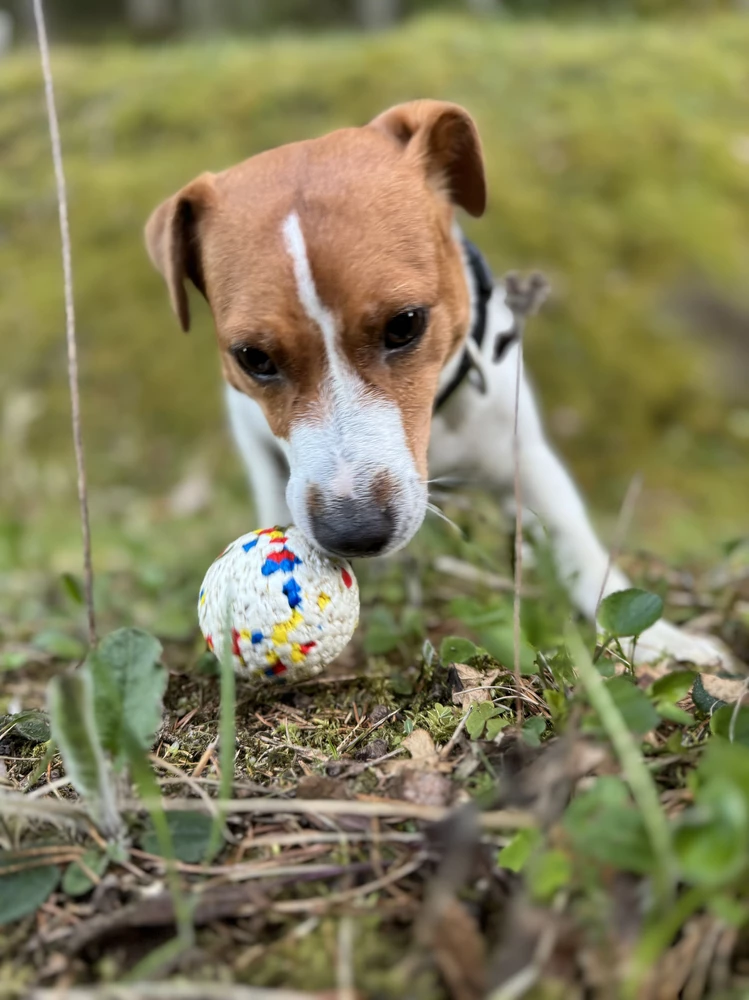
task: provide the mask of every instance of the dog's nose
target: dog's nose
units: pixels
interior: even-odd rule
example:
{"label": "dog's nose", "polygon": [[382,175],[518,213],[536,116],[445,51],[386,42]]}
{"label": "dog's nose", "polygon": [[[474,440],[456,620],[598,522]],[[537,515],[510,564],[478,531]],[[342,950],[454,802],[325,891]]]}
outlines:
{"label": "dog's nose", "polygon": [[395,517],[390,506],[379,503],[373,498],[360,499],[353,498],[345,501],[339,501],[332,505],[317,505],[311,514],[312,530],[317,543],[327,551],[347,558],[372,556],[382,553],[392,538],[395,525]]}

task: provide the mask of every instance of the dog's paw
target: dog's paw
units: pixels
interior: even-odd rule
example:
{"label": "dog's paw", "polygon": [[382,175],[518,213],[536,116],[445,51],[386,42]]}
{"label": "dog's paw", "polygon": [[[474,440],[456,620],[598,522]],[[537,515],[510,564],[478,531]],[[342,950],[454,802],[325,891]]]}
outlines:
{"label": "dog's paw", "polygon": [[[734,668],[734,660],[732,654],[720,640],[712,636],[691,633],[664,621],[659,621],[639,637],[635,646],[635,663],[640,664],[648,664],[667,659],[691,663],[699,668],[730,671]],[[631,653],[631,645],[627,652]]]}

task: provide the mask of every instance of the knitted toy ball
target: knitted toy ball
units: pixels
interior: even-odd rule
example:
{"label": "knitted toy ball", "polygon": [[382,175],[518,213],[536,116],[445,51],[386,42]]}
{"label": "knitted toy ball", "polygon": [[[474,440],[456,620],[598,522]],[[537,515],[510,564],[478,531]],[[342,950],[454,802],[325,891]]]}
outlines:
{"label": "knitted toy ball", "polygon": [[296,527],[254,530],[231,543],[209,568],[200,590],[198,606],[199,625],[210,650],[221,653],[222,634],[231,632],[231,646],[235,673],[247,677],[300,677],[318,673],[340,653],[350,640],[359,622],[359,591],[351,566],[345,561],[327,557],[312,547]]}

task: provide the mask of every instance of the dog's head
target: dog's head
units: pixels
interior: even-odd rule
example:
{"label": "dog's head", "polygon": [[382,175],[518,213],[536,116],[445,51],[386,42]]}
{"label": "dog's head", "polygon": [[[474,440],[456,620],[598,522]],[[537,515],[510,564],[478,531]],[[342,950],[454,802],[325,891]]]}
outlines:
{"label": "dog's head", "polygon": [[405,545],[419,527],[426,509],[426,460],[431,414],[440,372],[465,338],[471,317],[460,246],[453,237],[453,212],[456,204],[477,217],[485,208],[485,184],[480,139],[471,117],[460,107],[442,102],[419,101],[391,108],[368,125],[269,150],[221,173],[201,175],[156,209],[145,228],[149,255],[167,283],[172,303],[185,331],[190,323],[186,281],[191,281],[208,300],[215,322],[225,380],[260,403],[273,433],[284,444],[291,468],[287,497],[294,521],[326,551],[344,555],[374,555]]}

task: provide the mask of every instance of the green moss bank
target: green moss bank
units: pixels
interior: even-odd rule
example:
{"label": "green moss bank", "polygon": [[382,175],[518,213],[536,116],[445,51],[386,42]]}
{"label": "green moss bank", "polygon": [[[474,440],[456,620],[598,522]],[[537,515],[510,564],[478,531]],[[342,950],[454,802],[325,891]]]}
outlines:
{"label": "green moss bank", "polygon": [[[543,267],[557,290],[553,301],[529,330],[528,357],[553,433],[587,490],[607,509],[615,508],[634,470],[644,470],[653,512],[684,508],[726,532],[739,524],[749,486],[746,396],[727,394],[721,375],[722,356],[714,337],[691,335],[665,304],[675,289],[699,279],[738,297],[749,275],[749,61],[749,17],[678,24],[554,25],[429,19],[381,36],[338,35],[144,49],[112,48],[58,50],[54,60],[70,195],[87,440],[94,488],[124,482],[160,492],[177,480],[190,456],[205,452],[227,479],[238,476],[225,449],[216,359],[207,309],[198,305],[196,329],[182,337],[142,247],[141,225],[154,204],[204,168],[217,169],[277,143],[364,121],[392,102],[426,95],[464,102],[479,122],[486,149],[491,205],[486,218],[467,227],[497,269]],[[37,58],[30,52],[0,62],[0,393],[7,401],[28,388],[38,412],[30,427],[31,452],[46,463],[68,463],[70,454],[56,210]]]}

